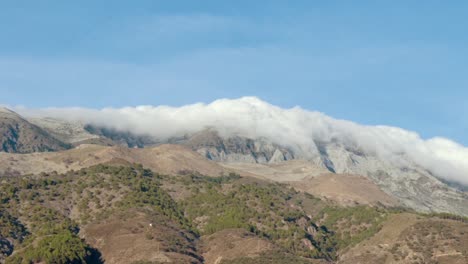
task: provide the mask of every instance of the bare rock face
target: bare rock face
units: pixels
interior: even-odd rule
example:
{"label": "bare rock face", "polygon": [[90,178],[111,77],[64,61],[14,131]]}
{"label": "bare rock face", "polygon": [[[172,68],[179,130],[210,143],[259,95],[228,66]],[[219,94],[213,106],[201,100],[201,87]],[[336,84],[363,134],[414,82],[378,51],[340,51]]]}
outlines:
{"label": "bare rock face", "polygon": [[206,130],[188,137],[184,140],[177,142],[188,146],[211,160],[232,163],[252,163],[271,164],[305,157],[312,164],[333,173],[361,175],[368,178],[387,194],[395,198],[404,206],[423,212],[447,212],[457,214],[468,215],[468,194],[459,189],[454,188],[441,181],[429,171],[409,161],[407,157],[401,156],[401,162],[392,162],[378,156],[374,153],[368,153],[345,142],[334,140],[330,142],[315,142],[318,152],[315,156],[308,153],[300,153],[274,144],[264,139],[252,139],[241,137],[232,137],[224,138],[212,130]]}
{"label": "bare rock face", "polygon": [[80,142],[96,139],[99,139],[99,136],[90,133],[86,131],[85,126],[81,123],[77,122],[75,123],[57,119],[53,118],[32,118],[27,120],[35,125],[42,128],[50,134],[63,142],[74,144]]}
{"label": "bare rock face", "polygon": [[176,143],[188,146],[209,159],[216,161],[238,163],[271,163],[294,159],[294,155],[292,151],[263,139],[256,139],[256,140],[238,136],[223,138],[214,130],[209,129],[197,133],[177,142]]}
{"label": "bare rock face", "polygon": [[364,153],[345,145],[345,143],[332,142],[325,144],[323,143],[319,144],[320,154],[323,160],[328,162],[326,167],[331,171],[338,173],[348,173],[366,176],[380,187],[383,191],[400,200],[403,205],[418,211],[429,212],[434,211],[468,215],[468,197],[467,193],[448,186],[436,177],[429,171],[413,163],[409,162],[407,158],[401,156],[402,162],[399,164],[382,159],[371,153]]}
{"label": "bare rock face", "polygon": [[239,136],[223,138],[214,130],[205,130],[181,140],[176,143],[185,145],[200,153],[208,159],[230,163],[276,163],[301,158],[308,157],[309,162],[333,173],[363,175],[379,186],[385,193],[399,200],[401,204],[418,211],[429,212],[445,212],[468,215],[468,197],[467,193],[448,186],[429,171],[413,163],[409,162],[407,158],[401,156],[401,164],[385,160],[373,153],[368,153],[347,143],[336,140],[329,142],[315,142],[318,152],[315,156],[310,156],[310,153],[298,153],[270,142],[265,139],[251,139]]}
{"label": "bare rock face", "polygon": [[69,148],[69,145],[53,137],[43,129],[37,126],[32,124],[14,112],[4,108],[0,108],[0,151],[6,152],[21,153],[52,151],[63,150]]}

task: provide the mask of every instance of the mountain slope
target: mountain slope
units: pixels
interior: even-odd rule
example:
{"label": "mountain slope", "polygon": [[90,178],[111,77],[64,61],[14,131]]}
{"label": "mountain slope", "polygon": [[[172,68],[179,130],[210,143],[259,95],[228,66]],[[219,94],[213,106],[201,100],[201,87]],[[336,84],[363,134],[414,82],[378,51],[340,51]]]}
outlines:
{"label": "mountain slope", "polygon": [[[432,212],[430,211],[449,212],[459,214],[468,215],[468,193],[450,187],[436,177],[429,171],[414,163],[407,161],[392,162],[381,158],[371,153],[365,153],[350,146],[343,142],[333,142],[319,145],[322,159],[328,164],[327,167],[337,173],[349,173],[365,176],[375,183],[383,190],[387,193],[398,199],[406,206],[419,211]],[[404,155],[399,159],[404,160]]]}
{"label": "mountain slope", "polygon": [[[135,120],[126,115],[133,109],[122,111],[115,110],[113,114],[122,118],[120,124],[108,124],[106,117],[107,113],[95,111],[96,116],[102,119],[103,127],[95,124],[91,127],[87,126],[87,133],[96,133],[99,141],[104,139],[113,144],[143,147],[155,144],[172,143],[186,146],[213,161],[229,163],[242,163],[246,168],[252,164],[270,164],[295,159],[307,160],[311,165],[333,173],[365,176],[391,197],[396,198],[403,205],[419,211],[432,212],[448,212],[468,215],[468,195],[464,190],[462,173],[466,162],[461,159],[465,150],[461,147],[442,140],[423,141],[414,133],[395,128],[385,127],[367,127],[341,120],[335,120],[319,113],[304,111],[300,109],[283,109],[273,106],[254,98],[244,98],[239,100],[228,100],[203,106],[201,110],[196,106],[181,109],[167,109],[160,114],[158,108],[137,112],[143,118]],[[208,119],[189,123],[184,127],[187,118],[175,119],[180,113],[190,114],[189,108],[193,108],[206,114]],[[232,106],[237,112],[224,112],[226,105]],[[157,122],[167,122],[171,125],[164,129]],[[145,113],[149,116],[148,123],[137,123],[144,119]],[[460,183],[451,185],[449,179],[459,179]],[[283,181],[282,176],[278,175],[275,180]],[[171,115],[169,119],[161,118]]]}
{"label": "mountain slope", "polygon": [[324,198],[342,205],[353,206],[358,204],[363,205],[375,205],[379,204],[389,206],[399,206],[398,200],[381,190],[377,185],[367,178],[363,176],[348,174],[342,174],[330,173],[327,169],[311,164],[311,162],[304,160],[292,160],[283,162],[271,164],[254,164],[232,163],[221,163],[226,168],[235,171],[241,174],[272,181],[287,183],[299,190],[307,192],[315,196]]}
{"label": "mountain slope", "polygon": [[151,148],[138,149],[114,146],[114,147],[95,145],[80,145],[80,146],[66,151],[42,153],[22,154],[0,153],[0,176],[5,175],[9,176],[16,175],[32,174],[43,172],[49,173],[54,171],[62,173],[72,170],[77,170],[99,164],[116,164],[123,165],[135,163],[139,163],[159,173],[174,174],[192,172],[196,172],[207,175],[218,175],[226,170],[214,162],[206,159],[199,154],[185,147],[177,145],[162,145]]}
{"label": "mountain slope", "polygon": [[462,263],[468,256],[466,251],[468,226],[468,220],[462,217],[444,214],[440,215],[426,215],[378,206],[341,207],[303,192],[299,192],[287,185],[232,174],[218,177],[202,176],[194,173],[174,176],[157,174],[138,164],[127,164],[123,166],[99,165],[62,174],[54,173],[3,178],[0,187],[0,239],[2,247],[0,262],[13,263],[138,263],[205,263],[213,264],[228,263],[330,263],[430,263],[436,261],[443,263]]}
{"label": "mountain slope", "polygon": [[[406,156],[399,156],[397,161],[383,159],[374,153],[368,152],[356,147],[349,142],[338,140],[327,142],[316,141],[317,154],[312,154],[280,147],[264,139],[251,139],[239,137],[229,138],[223,138],[217,133],[212,130],[206,130],[182,140],[174,143],[185,144],[210,159],[223,162],[226,168],[234,169],[280,182],[302,180],[301,177],[307,177],[314,176],[328,172],[342,174],[360,175],[365,177],[384,191],[387,195],[378,195],[378,197],[388,197],[381,201],[385,203],[395,199],[405,206],[419,211],[430,212],[448,212],[458,214],[468,215],[468,193],[450,186],[436,177],[428,170],[412,162]],[[307,173],[294,173],[279,169],[282,165],[275,165],[275,162],[287,161],[285,164],[293,164],[288,161],[294,159],[304,160],[310,165],[301,168],[309,167]],[[272,157],[274,152],[280,152],[281,158],[277,160],[257,157]],[[315,178],[311,177],[309,182],[303,181],[304,186],[311,184]],[[361,193],[365,192],[365,186],[353,185],[357,189],[362,188]],[[261,165],[254,165],[258,163],[267,163],[272,162],[271,166]],[[338,190],[329,190],[328,194],[335,192]]]}
{"label": "mountain slope", "polygon": [[[217,133],[210,130],[201,132],[183,141],[175,142],[181,144],[185,144],[210,159],[223,162],[225,167],[264,177],[281,182],[291,180],[303,180],[298,178],[317,175],[327,172],[342,174],[362,175],[382,189],[386,194],[378,197],[388,197],[381,202],[389,202],[389,196],[397,200],[403,205],[419,211],[430,212],[448,212],[458,214],[468,215],[468,193],[451,187],[436,177],[428,170],[412,162],[406,156],[399,156],[398,161],[386,160],[373,153],[368,153],[348,142],[339,140],[333,140],[329,142],[315,142],[318,151],[317,155],[280,147],[264,139],[251,139],[239,137],[231,138],[223,138]],[[275,172],[270,170],[280,167],[274,163],[293,159],[305,159],[315,170],[309,171],[309,175],[279,170]],[[280,152],[281,159],[260,159],[257,157],[272,157],[274,152]],[[313,177],[308,181],[303,181],[305,187],[313,182]],[[272,166],[258,165],[253,164],[273,162]],[[362,188],[361,194],[366,187],[356,185],[352,188]],[[226,142],[236,142],[236,144],[226,144]],[[253,146],[270,146],[262,148]],[[329,194],[337,191],[329,190]]]}
{"label": "mountain slope", "polygon": [[5,108],[0,108],[0,151],[18,153],[24,153],[48,151],[54,151],[67,149],[70,146],[55,138],[38,126],[32,124],[17,114]]}
{"label": "mountain slope", "polygon": [[80,142],[99,139],[99,136],[90,133],[86,130],[84,125],[78,122],[69,122],[62,120],[51,118],[29,118],[28,121],[37,126],[42,128],[50,134],[56,138],[64,142],[71,144],[76,144]]}
{"label": "mountain slope", "polygon": [[468,224],[461,222],[437,217],[433,218],[424,218],[411,214],[404,213],[400,214],[392,215],[383,225],[381,230],[372,237],[361,242],[340,256],[338,263],[343,264],[368,263],[429,263],[452,264],[458,263],[463,264],[468,262],[468,255],[464,253],[468,244]]}
{"label": "mountain slope", "polygon": [[[402,156],[397,157],[399,161],[386,160],[374,153],[365,151],[346,141],[338,140],[333,140],[329,142],[317,141],[315,143],[318,150],[318,154],[312,154],[279,146],[263,138],[259,139],[252,139],[245,137],[223,137],[214,129],[208,129],[182,137],[174,138],[164,141],[185,146],[199,153],[207,159],[225,163],[225,167],[234,164],[244,172],[248,173],[250,165],[259,163],[275,165],[275,163],[297,159],[305,160],[313,167],[321,171],[344,174],[360,175],[366,177],[375,184],[388,195],[396,199],[403,205],[419,211],[432,212],[448,212],[458,214],[468,215],[468,194],[452,187],[437,178],[429,171]],[[120,154],[105,154],[110,158],[124,159],[130,162],[136,162],[140,159],[147,160],[152,155],[149,147],[141,150],[126,150],[126,148],[120,148]],[[71,168],[81,168],[85,164],[96,164],[108,159],[104,158],[100,160],[81,157],[79,163],[73,155],[67,159],[76,161],[66,165]],[[60,165],[42,160],[32,159],[35,169],[47,166],[59,171],[65,170],[64,157]],[[131,145],[139,142],[145,146],[143,141],[134,141],[134,139],[144,140],[141,138],[130,134],[121,135],[114,131],[118,136],[112,137],[119,140],[114,144],[122,145],[121,140],[132,139],[124,145]],[[2,168],[10,174],[14,173],[15,168],[21,167],[24,173],[29,164],[18,166],[13,161],[12,165],[5,164]],[[281,172],[276,174],[275,181],[285,181],[291,174]],[[151,168],[166,171],[166,169],[157,167],[158,164],[154,163]],[[266,174],[269,169],[263,166],[264,172],[253,174],[258,175]],[[187,164],[182,170],[192,167]],[[174,169],[167,172],[177,173]],[[86,155],[93,156],[92,151]],[[153,143],[158,141],[158,139],[153,139]],[[81,149],[74,153],[81,153]],[[169,154],[171,147],[167,148]]]}
{"label": "mountain slope", "polygon": [[[155,174],[139,165],[125,166],[100,165],[69,173],[6,178],[0,188],[0,209],[14,216],[18,224],[28,226],[26,240],[15,244],[13,253],[6,263],[40,262],[53,263],[69,263],[92,257],[94,251],[107,263],[135,263],[139,261],[185,263],[206,263],[201,255],[211,256],[219,254],[218,243],[213,244],[210,238],[204,240],[203,236],[217,237],[216,233],[235,234],[228,229],[243,228],[242,236],[236,235],[239,246],[246,242],[259,247],[251,253],[258,254],[266,250],[274,250],[278,253],[287,254],[295,253],[309,259],[315,257],[329,260],[335,258],[334,249],[323,250],[327,244],[332,245],[332,234],[315,226],[302,208],[293,205],[297,199],[314,200],[284,186],[244,179],[236,175],[217,177],[198,176],[194,174],[175,177]],[[172,197],[174,190],[164,188],[169,184],[182,188],[188,185],[189,196],[177,203]],[[231,250],[230,255],[222,255],[227,259],[245,256],[243,251]],[[7,240],[21,231],[5,232]],[[0,224],[0,230],[13,225],[12,221]],[[214,203],[206,203],[210,199],[215,199]],[[281,226],[282,232],[273,226]]]}
{"label": "mountain slope", "polygon": [[244,137],[237,136],[231,137],[221,137],[217,131],[213,129],[207,129],[188,136],[183,139],[175,140],[171,141],[172,143],[181,144],[189,147],[210,159],[215,161],[230,162],[263,163],[271,163],[294,159],[294,157],[291,151],[278,145],[272,143],[266,140],[258,139],[256,140]]}
{"label": "mountain slope", "polygon": [[[437,137],[426,140],[416,133],[401,128],[385,126],[367,126],[344,120],[335,119],[322,113],[307,110],[297,107],[286,109],[273,105],[254,97],[245,97],[237,99],[220,99],[208,104],[195,104],[178,107],[160,106],[144,106],[120,108],[96,109],[74,108],[21,110],[25,115],[49,117],[90,124],[98,128],[104,128],[112,132],[128,134],[122,138],[113,137],[117,140],[125,140],[128,135],[146,138],[158,144],[166,142],[172,138],[179,138],[189,135],[189,137],[209,128],[218,132],[223,140],[232,140],[236,146],[237,138],[258,141],[262,140],[285,149],[295,158],[315,159],[327,153],[322,151],[324,145],[342,144],[348,149],[368,157],[373,157],[400,167],[406,163],[414,164],[447,181],[468,185],[468,162],[468,148],[448,139]],[[329,163],[325,156],[320,160],[331,170],[339,164]],[[243,147],[234,152],[244,154],[247,149]],[[146,145],[148,142],[139,142]],[[253,151],[254,157],[257,151]]]}

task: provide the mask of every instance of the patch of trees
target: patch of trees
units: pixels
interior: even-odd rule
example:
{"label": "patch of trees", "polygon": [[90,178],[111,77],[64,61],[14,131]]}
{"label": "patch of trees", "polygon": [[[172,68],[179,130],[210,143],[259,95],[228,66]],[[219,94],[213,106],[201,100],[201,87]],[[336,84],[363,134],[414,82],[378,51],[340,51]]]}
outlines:
{"label": "patch of trees", "polygon": [[362,206],[346,207],[328,206],[321,210],[321,211],[315,218],[316,221],[321,222],[322,225],[334,231],[338,248],[341,249],[354,245],[372,236],[380,230],[384,221],[386,220],[389,213],[387,210],[381,208],[375,207]]}
{"label": "patch of trees", "polygon": [[91,257],[91,250],[85,242],[74,233],[68,230],[62,230],[54,234],[48,235],[42,238],[38,238],[39,242],[35,245],[31,244],[25,248],[19,253],[7,259],[6,264],[38,263],[42,262],[47,263],[55,263],[59,264],[74,263],[87,263],[86,260]]}
{"label": "patch of trees", "polygon": [[325,229],[319,229],[306,214],[292,199],[299,194],[294,190],[280,184],[241,183],[235,179],[220,179],[216,180],[211,177],[203,177],[197,176],[188,184],[197,186],[197,191],[190,197],[181,202],[181,206],[185,209],[185,214],[189,220],[196,224],[202,234],[211,234],[227,228],[243,228],[259,236],[268,239],[288,252],[302,257],[335,259],[336,255],[335,243],[332,234]]}
{"label": "patch of trees", "polygon": [[306,264],[316,263],[312,261],[312,260],[290,254],[278,252],[267,252],[255,257],[243,257],[230,260],[222,260],[220,264],[261,264],[282,263]]}

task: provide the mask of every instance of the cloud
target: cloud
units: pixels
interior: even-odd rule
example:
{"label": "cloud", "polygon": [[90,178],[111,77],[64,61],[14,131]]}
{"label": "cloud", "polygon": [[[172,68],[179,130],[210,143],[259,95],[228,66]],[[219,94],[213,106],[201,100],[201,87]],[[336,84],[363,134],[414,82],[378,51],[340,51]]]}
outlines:
{"label": "cloud", "polygon": [[93,124],[124,131],[153,136],[162,139],[196,132],[208,127],[215,127],[224,136],[237,135],[255,138],[266,138],[278,144],[290,147],[310,157],[318,154],[315,142],[320,141],[325,142],[338,141],[377,155],[391,162],[405,162],[402,157],[423,167],[442,178],[463,184],[468,186],[468,148],[444,138],[435,138],[424,140],[416,133],[399,128],[386,126],[366,126],[348,121],[335,119],[319,112],[310,111],[297,107],[285,109],[272,105],[255,97],[244,97],[236,100],[224,99],[217,100],[209,104],[198,103],[180,107],[160,106],[141,106],[135,107],[94,109],[82,108],[56,108],[30,109],[19,107],[14,109],[25,116],[45,116]]}

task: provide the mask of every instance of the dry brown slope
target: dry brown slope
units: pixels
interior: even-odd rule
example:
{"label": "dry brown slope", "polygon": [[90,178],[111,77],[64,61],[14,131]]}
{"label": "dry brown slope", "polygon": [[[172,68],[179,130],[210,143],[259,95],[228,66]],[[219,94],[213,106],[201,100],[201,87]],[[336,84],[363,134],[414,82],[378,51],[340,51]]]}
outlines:
{"label": "dry brown slope", "polygon": [[388,206],[397,206],[399,201],[384,192],[375,184],[367,178],[359,175],[345,174],[337,174],[327,173],[316,177],[312,177],[296,182],[291,182],[291,185],[300,190],[305,191],[316,196],[325,198],[337,202],[342,205],[354,205],[358,204],[363,205],[371,205],[382,204]]}
{"label": "dry brown slope", "polygon": [[362,176],[347,174],[333,174],[326,170],[318,166],[314,166],[311,162],[303,160],[293,160],[284,162],[269,164],[224,163],[221,165],[228,169],[233,170],[243,175],[280,182],[287,182],[297,189],[338,203],[342,205],[354,205],[358,204],[367,205],[374,205],[380,203],[389,206],[393,206],[398,205],[397,200],[382,191],[378,186],[368,179]]}
{"label": "dry brown slope", "polygon": [[340,256],[338,264],[381,263],[424,263],[461,264],[468,263],[468,223],[464,223],[459,221],[444,219],[440,219],[436,217],[428,218],[408,213],[394,214],[385,222],[381,230],[372,237],[358,244]]}
{"label": "dry brown slope", "polygon": [[207,236],[202,236],[202,243],[204,263],[209,264],[218,264],[225,260],[233,259],[241,257],[253,257],[258,256],[263,252],[275,249],[275,246],[270,242],[264,239],[257,237],[243,229],[226,229]]}
{"label": "dry brown slope", "polygon": [[141,212],[131,211],[121,215],[115,214],[103,221],[86,225],[80,232],[80,236],[86,240],[91,246],[99,250],[105,263],[117,264],[138,263],[138,261],[156,263],[201,263],[201,257],[197,255],[196,249],[190,239],[194,239],[193,235],[177,228],[171,227],[169,223],[164,222],[165,219],[154,219]]}
{"label": "dry brown slope", "polygon": [[261,179],[265,179],[279,182],[298,181],[311,176],[316,176],[328,172],[327,170],[316,166],[305,160],[292,160],[281,162],[268,164],[248,163],[219,163],[224,167],[236,171],[242,175],[253,176]]}
{"label": "dry brown slope", "polygon": [[217,176],[226,170],[214,162],[208,160],[199,154],[185,147],[177,145],[163,145],[151,148],[134,149],[123,147],[113,147],[94,145],[82,145],[77,148],[65,151],[45,153],[19,154],[0,153],[0,175],[14,175],[56,171],[59,172],[65,172],[71,170],[75,170],[99,164],[125,161],[131,163],[139,163],[146,167],[151,169],[156,172],[164,174],[176,174],[182,171],[196,171],[203,174]]}

